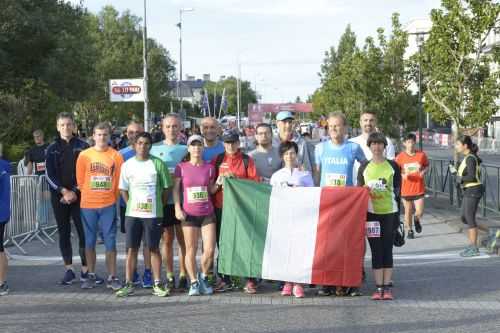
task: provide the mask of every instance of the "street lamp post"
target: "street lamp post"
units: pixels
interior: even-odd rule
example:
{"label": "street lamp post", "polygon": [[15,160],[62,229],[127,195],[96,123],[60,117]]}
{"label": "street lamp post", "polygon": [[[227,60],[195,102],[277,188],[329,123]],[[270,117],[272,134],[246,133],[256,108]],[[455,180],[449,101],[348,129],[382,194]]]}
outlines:
{"label": "street lamp post", "polygon": [[182,118],[182,119],[186,119],[183,108],[183,101],[181,88],[182,82],[182,14],[185,12],[190,12],[195,10],[192,8],[181,8],[179,11],[179,22],[177,25],[179,29],[179,41],[180,51],[179,58],[180,56],[179,63],[179,76],[177,84],[177,96],[180,101],[180,114]]}
{"label": "street lamp post", "polygon": [[144,16],[143,39],[143,71],[144,107],[144,127],[145,131],[149,131],[150,125],[148,105],[149,104],[147,87],[148,87],[147,59],[147,32],[146,9],[146,0],[144,0]]}

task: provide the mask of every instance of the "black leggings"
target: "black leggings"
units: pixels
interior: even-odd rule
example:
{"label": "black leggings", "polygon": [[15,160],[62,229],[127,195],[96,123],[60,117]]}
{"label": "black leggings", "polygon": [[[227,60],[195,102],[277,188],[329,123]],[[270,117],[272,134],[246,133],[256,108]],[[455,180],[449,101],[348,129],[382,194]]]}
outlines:
{"label": "black leggings", "polygon": [[6,222],[0,221],[0,253],[4,252],[4,237]]}
{"label": "black leggings", "polygon": [[367,221],[376,221],[380,222],[381,231],[380,233],[380,237],[376,238],[368,238],[368,239],[372,254],[372,269],[393,268],[393,253],[394,231],[394,227],[395,223],[399,217],[397,214],[387,214],[381,215],[368,213]]}
{"label": "black leggings", "polygon": [[81,221],[80,208],[80,200],[71,204],[63,204],[60,202],[61,196],[52,192],[51,193],[51,201],[55,216],[59,235],[59,245],[62,257],[65,265],[71,265],[73,254],[71,240],[71,227],[70,218],[72,219],[79,239],[79,253],[82,265],[83,266],[87,266],[85,255],[85,239],[83,226]]}
{"label": "black leggings", "polygon": [[476,228],[477,226],[476,219],[476,215],[478,208],[479,203],[483,194],[482,191],[482,186],[475,186],[473,187],[464,189],[463,193],[462,204],[462,212],[461,221],[465,224],[470,228]]}

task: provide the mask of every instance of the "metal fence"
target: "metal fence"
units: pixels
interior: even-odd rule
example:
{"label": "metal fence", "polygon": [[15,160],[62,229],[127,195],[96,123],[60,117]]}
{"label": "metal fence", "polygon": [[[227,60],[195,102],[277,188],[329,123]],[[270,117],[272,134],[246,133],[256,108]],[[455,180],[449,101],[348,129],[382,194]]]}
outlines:
{"label": "metal fence", "polygon": [[42,244],[47,245],[44,237],[53,242],[52,235],[56,226],[53,212],[50,200],[50,191],[45,176],[31,176],[11,176],[10,180],[11,188],[11,204],[10,202],[11,214],[10,221],[6,227],[6,232],[5,245],[11,243],[19,249],[24,254],[28,254],[23,247],[24,244],[35,239],[41,240]]}
{"label": "metal fence", "polygon": [[[445,159],[434,159],[429,159],[429,169],[426,175],[425,180],[427,190],[434,196],[443,195],[448,197],[451,205],[461,207],[462,194],[460,188],[456,185],[455,176],[450,173],[449,166],[452,161]],[[500,166],[482,163],[481,166],[481,178],[484,188],[484,193],[479,208],[484,217],[488,213],[497,215],[500,214]]]}

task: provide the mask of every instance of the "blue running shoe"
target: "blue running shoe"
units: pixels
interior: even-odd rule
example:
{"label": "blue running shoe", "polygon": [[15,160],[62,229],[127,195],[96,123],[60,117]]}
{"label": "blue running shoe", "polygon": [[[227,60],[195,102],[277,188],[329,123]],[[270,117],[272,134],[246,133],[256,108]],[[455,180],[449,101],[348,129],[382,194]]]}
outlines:
{"label": "blue running shoe", "polygon": [[133,274],[132,283],[135,286],[141,285],[141,282],[140,277],[136,269]]}
{"label": "blue running shoe", "polygon": [[201,277],[201,273],[198,273],[199,289],[200,294],[205,295],[209,295],[213,294],[213,288],[209,285],[207,277],[203,278]]}
{"label": "blue running shoe", "polygon": [[200,294],[200,285],[198,281],[194,281],[196,282],[191,283],[190,288],[188,294],[190,296],[199,296]]}
{"label": "blue running shoe", "polygon": [[143,280],[142,284],[143,288],[152,288],[153,286],[152,275],[151,270],[145,268],[143,276]]}
{"label": "blue running shoe", "polygon": [[67,269],[65,273],[63,278],[60,282],[61,285],[71,285],[73,281],[76,277],[72,269]]}
{"label": "blue running shoe", "polygon": [[96,274],[97,273],[88,273],[90,278],[91,279],[95,281],[93,282],[97,285],[102,285],[104,283],[104,279]]}

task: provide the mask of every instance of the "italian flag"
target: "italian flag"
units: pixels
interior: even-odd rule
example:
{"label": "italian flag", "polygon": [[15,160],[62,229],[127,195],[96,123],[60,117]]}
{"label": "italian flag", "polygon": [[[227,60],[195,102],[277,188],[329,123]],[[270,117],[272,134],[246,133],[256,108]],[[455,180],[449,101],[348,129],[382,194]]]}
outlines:
{"label": "italian flag", "polygon": [[321,188],[313,187],[295,187],[278,188],[245,180],[229,179],[224,182],[223,212],[219,253],[218,270],[222,274],[310,284],[345,286],[360,286],[362,278],[362,269],[365,246],[365,226],[369,194],[367,189],[359,187]]}

